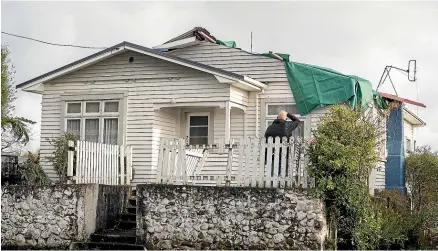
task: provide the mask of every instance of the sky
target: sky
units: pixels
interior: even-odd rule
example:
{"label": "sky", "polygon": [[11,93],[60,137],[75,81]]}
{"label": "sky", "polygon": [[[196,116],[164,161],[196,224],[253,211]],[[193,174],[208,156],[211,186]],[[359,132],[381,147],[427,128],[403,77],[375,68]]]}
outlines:
{"label": "sky", "polygon": [[[429,145],[438,150],[438,82],[435,74],[438,70],[438,2],[14,2],[1,1],[1,30],[7,32],[55,43],[107,47],[123,41],[127,41],[149,47],[158,45],[197,26],[206,27],[217,39],[237,41],[237,47],[250,51],[250,32],[253,32],[253,52],[271,51],[290,54],[292,61],[328,67],[346,74],[356,75],[371,81],[376,88],[386,64],[406,69],[410,59],[417,60],[417,82],[409,82],[405,75],[396,71],[390,72],[399,96],[424,103],[428,108],[409,107],[427,123],[426,127],[417,129],[417,145]],[[1,34],[1,43],[10,46],[11,59],[15,67],[15,83],[17,84],[96,52],[96,50],[51,46]],[[32,129],[32,141],[29,149],[38,150],[41,118],[41,95],[18,91],[15,114],[38,122]],[[386,82],[378,91],[394,93],[390,82]]]}

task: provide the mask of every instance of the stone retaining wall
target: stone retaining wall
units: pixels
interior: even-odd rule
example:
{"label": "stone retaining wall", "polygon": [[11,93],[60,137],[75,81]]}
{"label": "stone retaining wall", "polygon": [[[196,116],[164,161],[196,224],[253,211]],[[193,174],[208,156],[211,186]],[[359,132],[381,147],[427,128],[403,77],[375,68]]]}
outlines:
{"label": "stone retaining wall", "polygon": [[145,245],[147,249],[168,249],[179,248],[202,249],[322,249],[324,239],[327,231],[322,203],[318,200],[312,199],[304,192],[289,190],[261,188],[200,187],[191,186],[137,185],[137,240]]}
{"label": "stone retaining wall", "polygon": [[[108,220],[114,212],[120,213],[123,208],[119,205],[113,206],[111,210],[106,209],[108,205],[98,205],[98,201],[99,197],[103,197],[104,191],[114,196],[123,194],[123,191],[128,191],[128,187],[114,186],[112,188],[109,186],[100,187],[96,184],[81,184],[76,185],[34,186],[6,186],[2,187],[2,195],[1,210],[2,214],[1,233],[1,242],[2,248],[52,248],[63,249],[69,246],[72,241],[83,241],[100,226],[106,226]],[[122,200],[125,198],[114,198],[113,200]]]}

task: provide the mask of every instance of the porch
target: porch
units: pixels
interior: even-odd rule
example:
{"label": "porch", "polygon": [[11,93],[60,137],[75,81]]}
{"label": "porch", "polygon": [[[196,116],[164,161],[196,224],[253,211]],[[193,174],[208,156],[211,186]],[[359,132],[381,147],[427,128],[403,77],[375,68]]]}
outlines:
{"label": "porch", "polygon": [[189,102],[179,103],[174,100],[170,103],[162,103],[154,104],[154,109],[155,115],[153,127],[156,136],[157,134],[156,143],[158,144],[160,138],[182,138],[186,139],[187,143],[191,145],[207,145],[217,143],[221,137],[225,142],[229,142],[232,137],[246,137],[248,132],[247,113],[247,96],[245,102],[220,101],[204,102]]}

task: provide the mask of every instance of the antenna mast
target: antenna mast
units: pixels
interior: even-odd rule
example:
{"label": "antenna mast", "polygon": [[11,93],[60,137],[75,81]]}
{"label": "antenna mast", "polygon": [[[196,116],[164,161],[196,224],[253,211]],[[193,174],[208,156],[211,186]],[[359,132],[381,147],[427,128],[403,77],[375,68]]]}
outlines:
{"label": "antenna mast", "polygon": [[252,43],[253,39],[252,38],[252,30],[250,33],[250,42],[251,52],[253,52],[253,48]]}

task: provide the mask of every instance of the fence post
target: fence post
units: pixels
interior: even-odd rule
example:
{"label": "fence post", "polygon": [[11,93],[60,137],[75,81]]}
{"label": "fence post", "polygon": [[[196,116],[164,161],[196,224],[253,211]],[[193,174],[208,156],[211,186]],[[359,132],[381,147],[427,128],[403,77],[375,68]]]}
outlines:
{"label": "fence post", "polygon": [[[69,140],[68,143],[68,160],[67,173],[67,177],[70,179],[73,177],[73,168],[74,162],[73,164],[74,154],[74,142]],[[70,181],[69,179],[68,183],[71,183],[71,179]]]}
{"label": "fence post", "polygon": [[125,174],[124,176],[125,170],[125,163],[124,159],[125,155],[125,146],[123,145],[121,146],[120,147],[120,154],[119,152],[120,160],[120,185],[124,185],[125,183]]}
{"label": "fence post", "polygon": [[[231,175],[233,160],[233,142],[230,142],[228,150],[228,157],[227,164],[226,175],[225,186],[231,186]],[[220,143],[222,146],[222,141]]]}
{"label": "fence post", "polygon": [[127,162],[126,167],[127,165],[127,175],[126,184],[130,185],[132,178],[132,146],[127,146],[127,154],[126,152],[127,158]]}

